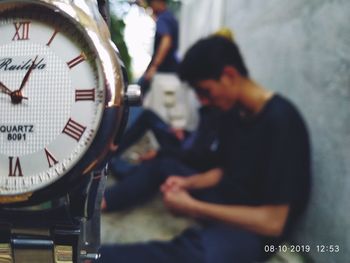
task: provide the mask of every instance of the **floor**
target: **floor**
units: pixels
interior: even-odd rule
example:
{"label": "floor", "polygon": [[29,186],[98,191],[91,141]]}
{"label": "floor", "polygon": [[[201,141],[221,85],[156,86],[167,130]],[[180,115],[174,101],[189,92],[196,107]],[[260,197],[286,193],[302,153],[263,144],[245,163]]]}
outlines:
{"label": "floor", "polygon": [[128,243],[151,240],[168,240],[180,233],[186,228],[195,222],[182,217],[176,217],[170,214],[163,206],[160,196],[157,196],[147,204],[141,207],[137,207],[126,211],[120,212],[106,213],[102,215],[101,222],[101,237],[102,243],[112,243],[116,242],[121,243]]}
{"label": "floor", "polygon": [[[170,214],[163,206],[160,196],[157,196],[146,205],[121,212],[106,213],[102,214],[101,223],[101,237],[102,243],[129,243],[152,240],[168,240],[180,233],[189,226],[195,224],[195,222],[182,217],[176,217]],[[295,254],[277,254],[265,263],[302,263],[306,262],[301,255]]]}

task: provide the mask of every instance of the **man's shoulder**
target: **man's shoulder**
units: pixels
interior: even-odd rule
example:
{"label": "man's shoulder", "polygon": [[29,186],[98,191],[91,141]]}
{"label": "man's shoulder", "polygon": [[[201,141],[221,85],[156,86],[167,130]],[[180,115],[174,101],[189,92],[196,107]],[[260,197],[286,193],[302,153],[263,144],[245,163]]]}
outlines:
{"label": "man's shoulder", "polygon": [[272,128],[276,128],[278,130],[286,130],[288,133],[296,130],[303,131],[303,133],[307,132],[306,124],[303,117],[301,113],[297,107],[293,102],[286,98],[280,95],[275,95],[271,102],[268,112],[268,117],[267,115],[268,120],[272,126]]}
{"label": "man's shoulder", "polygon": [[301,114],[299,110],[295,104],[288,99],[276,93],[269,103],[268,107],[269,107],[268,111],[269,115],[273,116],[274,118],[278,120],[282,120],[289,121],[293,119],[302,119]]}

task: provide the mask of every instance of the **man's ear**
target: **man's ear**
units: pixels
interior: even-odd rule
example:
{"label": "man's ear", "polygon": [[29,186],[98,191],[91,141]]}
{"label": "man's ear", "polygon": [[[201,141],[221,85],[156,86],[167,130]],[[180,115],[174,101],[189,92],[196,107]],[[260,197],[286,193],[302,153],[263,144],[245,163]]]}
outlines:
{"label": "man's ear", "polygon": [[236,79],[239,74],[236,68],[235,68],[231,66],[225,66],[222,71],[222,74],[225,75],[230,78]]}
{"label": "man's ear", "polygon": [[238,80],[239,74],[237,70],[234,67],[230,66],[225,66],[222,71],[221,78],[223,80],[227,81],[231,83],[236,82]]}

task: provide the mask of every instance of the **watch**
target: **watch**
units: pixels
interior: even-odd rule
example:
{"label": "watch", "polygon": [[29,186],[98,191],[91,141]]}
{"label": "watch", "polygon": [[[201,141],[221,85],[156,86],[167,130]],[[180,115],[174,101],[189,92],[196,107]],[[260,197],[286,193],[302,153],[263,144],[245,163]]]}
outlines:
{"label": "watch", "polygon": [[96,0],[2,0],[0,4],[0,174],[0,262],[79,262],[87,258],[96,258],[99,241],[99,231],[99,205],[105,180],[104,161],[109,152],[109,144],[118,143],[126,122],[128,107],[140,98],[140,92],[134,86],[128,91],[126,76],[116,49],[110,39],[109,31],[98,10]]}

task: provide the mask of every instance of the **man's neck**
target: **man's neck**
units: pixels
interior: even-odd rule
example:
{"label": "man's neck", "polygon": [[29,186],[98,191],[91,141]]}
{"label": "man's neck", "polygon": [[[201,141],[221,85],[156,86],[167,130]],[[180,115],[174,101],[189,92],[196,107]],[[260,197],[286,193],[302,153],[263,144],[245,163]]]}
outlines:
{"label": "man's neck", "polygon": [[241,92],[239,101],[242,106],[248,110],[251,114],[255,115],[262,111],[262,110],[268,101],[273,97],[274,93],[271,91],[267,90],[253,81],[248,79],[245,79],[242,83]]}

